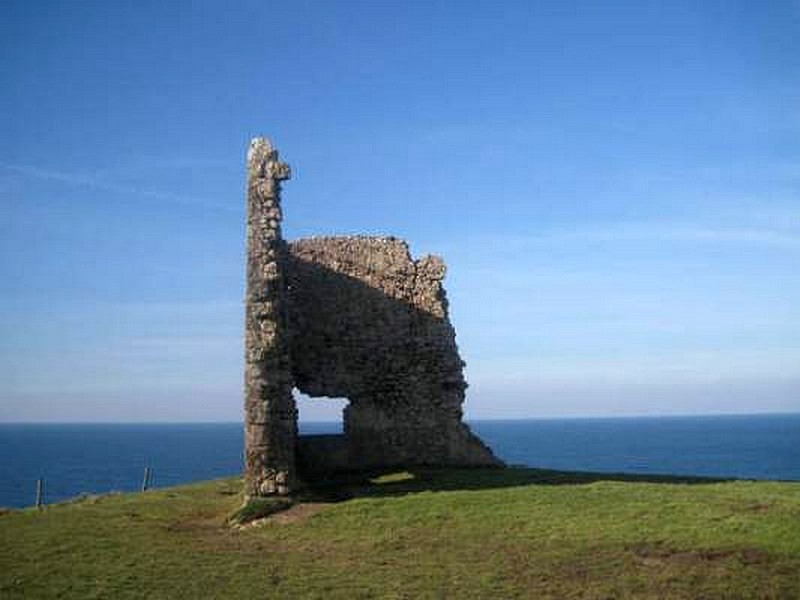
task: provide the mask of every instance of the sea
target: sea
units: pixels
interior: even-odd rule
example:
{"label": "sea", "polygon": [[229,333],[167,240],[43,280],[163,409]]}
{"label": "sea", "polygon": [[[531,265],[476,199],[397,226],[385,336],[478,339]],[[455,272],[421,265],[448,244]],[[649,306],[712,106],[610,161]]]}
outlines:
{"label": "sea", "polygon": [[[492,420],[469,422],[470,426],[507,464],[552,469],[616,473],[689,475],[768,480],[800,481],[800,414],[763,415]],[[42,479],[45,503],[59,502],[85,494],[133,491],[141,488],[145,468],[150,468],[152,488],[240,474],[242,467],[242,425],[238,423],[206,424],[0,424],[0,506],[23,507],[35,503],[37,479]],[[300,423],[301,433],[335,433],[341,430],[341,423]]]}

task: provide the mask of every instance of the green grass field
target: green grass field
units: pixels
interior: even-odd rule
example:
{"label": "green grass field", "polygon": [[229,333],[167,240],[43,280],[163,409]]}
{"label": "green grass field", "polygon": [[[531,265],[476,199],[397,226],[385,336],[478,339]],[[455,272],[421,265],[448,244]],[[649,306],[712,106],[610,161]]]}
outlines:
{"label": "green grass field", "polygon": [[0,598],[367,598],[800,598],[800,483],[695,480],[674,478],[605,476],[524,469],[488,470],[427,470],[330,481],[300,494],[291,508],[241,530],[226,522],[241,505],[240,480],[228,479],[142,493],[93,497],[36,510],[10,511],[0,516]]}

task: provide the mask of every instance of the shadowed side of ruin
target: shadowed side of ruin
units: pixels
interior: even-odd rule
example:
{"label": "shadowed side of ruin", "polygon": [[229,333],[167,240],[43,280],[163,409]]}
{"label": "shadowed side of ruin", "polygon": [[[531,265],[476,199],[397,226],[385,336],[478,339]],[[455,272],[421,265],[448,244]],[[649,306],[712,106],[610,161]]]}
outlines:
{"label": "shadowed side of ruin", "polygon": [[441,284],[445,270],[440,258],[428,256],[414,262],[405,242],[392,237],[319,237],[289,243],[286,271],[292,374],[296,388],[310,396],[346,397],[351,401],[344,414],[344,436],[337,441],[329,436],[300,438],[298,464],[308,470],[339,467],[356,468],[403,465],[495,465],[500,463],[461,420],[465,384],[453,329],[447,317],[447,301]]}
{"label": "shadowed side of ruin", "polygon": [[[466,383],[442,283],[446,271],[442,259],[430,255],[414,261],[405,242],[392,237],[347,236],[309,238],[286,243],[281,236],[281,182],[289,178],[289,167],[278,160],[278,153],[266,139],[253,139],[248,155],[247,216],[247,283],[245,321],[245,492],[247,497],[289,493],[295,485],[298,468],[308,477],[322,471],[408,465],[488,466],[502,464],[461,420]],[[310,396],[345,397],[351,401],[344,414],[344,435],[297,437],[297,411],[292,392],[293,386]]]}

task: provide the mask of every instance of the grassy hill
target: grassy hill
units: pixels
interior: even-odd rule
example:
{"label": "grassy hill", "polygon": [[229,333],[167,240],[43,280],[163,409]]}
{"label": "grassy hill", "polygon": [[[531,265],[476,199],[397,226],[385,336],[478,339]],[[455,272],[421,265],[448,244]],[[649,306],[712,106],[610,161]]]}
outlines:
{"label": "grassy hill", "polygon": [[297,496],[293,507],[240,530],[226,522],[241,504],[239,479],[228,479],[142,493],[91,497],[38,510],[10,511],[0,516],[0,597],[143,598],[355,598],[489,598],[800,598],[800,483],[756,482],[596,475],[524,469],[488,470],[425,470],[329,481]]}

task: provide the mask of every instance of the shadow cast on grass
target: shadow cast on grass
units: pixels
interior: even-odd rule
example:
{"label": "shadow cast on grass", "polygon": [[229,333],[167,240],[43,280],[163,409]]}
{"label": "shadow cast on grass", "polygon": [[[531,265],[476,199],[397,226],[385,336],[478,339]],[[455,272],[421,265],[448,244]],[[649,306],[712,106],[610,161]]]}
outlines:
{"label": "shadow cast on grass", "polygon": [[730,481],[732,479],[668,475],[648,475],[615,473],[573,472],[520,467],[496,468],[413,468],[363,472],[317,473],[306,477],[306,487],[297,494],[297,501],[321,501],[334,502],[359,497],[378,497],[395,496],[426,491],[486,490],[534,485],[579,485],[605,481],[640,483],[701,485]]}

